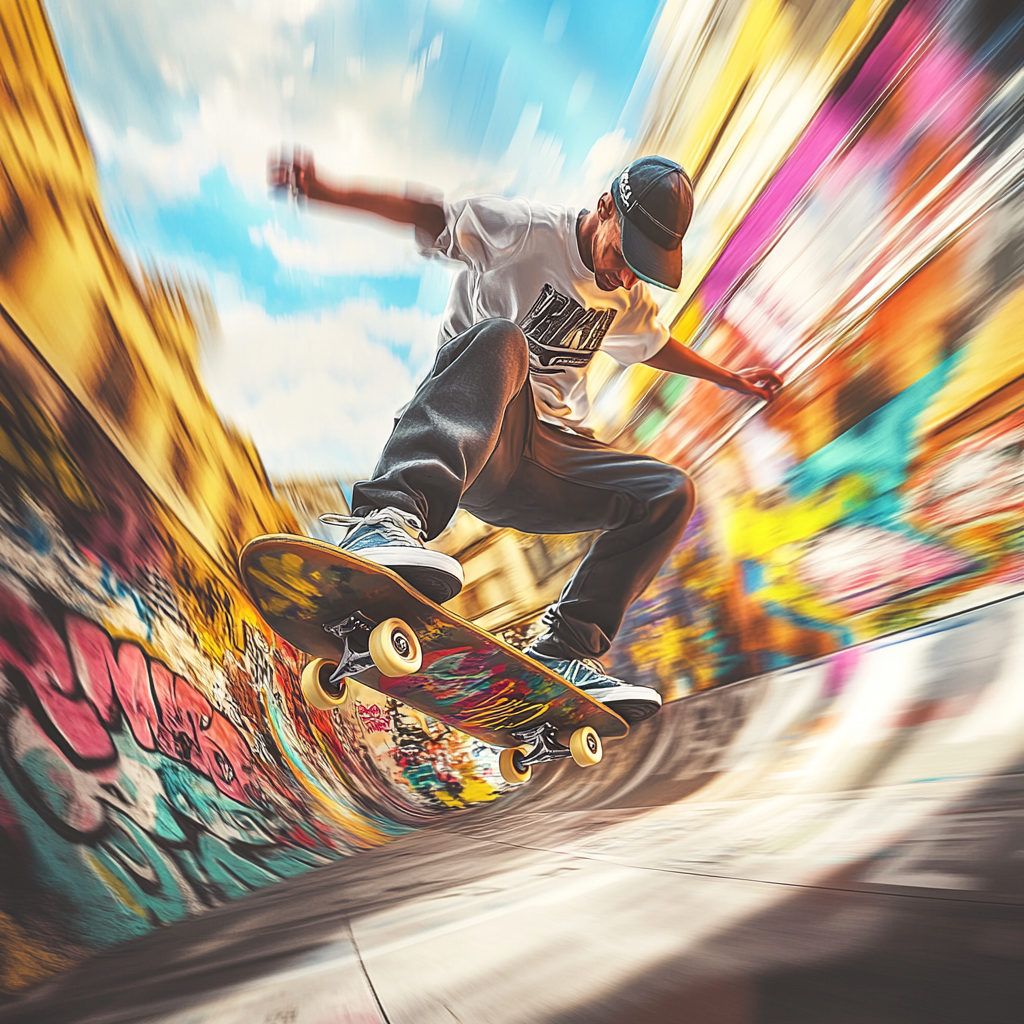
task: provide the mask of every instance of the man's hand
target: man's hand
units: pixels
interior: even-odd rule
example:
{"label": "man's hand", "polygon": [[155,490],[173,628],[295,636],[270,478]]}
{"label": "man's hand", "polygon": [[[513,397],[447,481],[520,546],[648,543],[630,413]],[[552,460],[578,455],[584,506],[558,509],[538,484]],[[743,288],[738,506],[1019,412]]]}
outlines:
{"label": "man's hand", "polygon": [[298,148],[290,153],[282,149],[277,152],[273,151],[268,155],[267,174],[268,185],[279,193],[289,193],[294,197],[300,195],[313,199],[317,183],[315,167],[312,153]]}
{"label": "man's hand", "polygon": [[327,205],[364,211],[400,224],[413,226],[423,231],[431,238],[437,238],[445,228],[445,216],[442,201],[431,193],[418,198],[409,193],[415,191],[406,186],[405,194],[397,194],[388,188],[358,183],[332,183],[317,176],[312,154],[308,150],[298,149],[290,151],[283,149],[269,154],[267,169],[268,184],[276,191],[306,198]]}
{"label": "man's hand", "polygon": [[662,349],[645,362],[656,369],[707,380],[719,386],[771,402],[783,384],[782,379],[769,368],[749,368],[734,372],[726,369],[702,356],[675,338],[669,337]]}
{"label": "man's hand", "polygon": [[771,403],[783,385],[782,378],[772,370],[765,368],[748,368],[736,372],[735,376],[738,380],[730,386],[738,392],[763,399],[767,403]]}

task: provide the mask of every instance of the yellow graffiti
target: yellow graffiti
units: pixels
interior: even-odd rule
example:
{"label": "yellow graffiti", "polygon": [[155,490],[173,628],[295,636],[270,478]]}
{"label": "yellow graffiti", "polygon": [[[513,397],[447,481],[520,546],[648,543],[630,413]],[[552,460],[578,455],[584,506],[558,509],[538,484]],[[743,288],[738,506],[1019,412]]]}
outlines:
{"label": "yellow graffiti", "polygon": [[533,703],[522,698],[509,698],[503,694],[514,684],[509,682],[502,691],[490,695],[478,704],[464,720],[465,725],[481,728],[515,728],[529,723],[544,715],[550,707],[549,703]]}
{"label": "yellow graffiti", "polygon": [[796,543],[779,547],[762,565],[762,585],[758,590],[758,599],[763,603],[771,603],[790,609],[805,618],[823,622],[837,621],[837,615],[835,606],[819,597],[813,587],[802,581],[799,572],[799,562],[806,550],[802,544]]}
{"label": "yellow graffiti", "polygon": [[433,619],[423,625],[417,630],[417,634],[422,643],[431,644],[441,639],[450,629],[449,625],[440,619]]}
{"label": "yellow graffiti", "polygon": [[784,546],[804,541],[826,529],[870,498],[872,491],[870,484],[862,477],[852,475],[843,478],[823,492],[801,500],[781,503],[774,507],[759,507],[756,496],[746,494],[738,499],[731,515],[726,516],[723,530],[729,552],[734,558],[767,561]]}
{"label": "yellow graffiti", "polygon": [[71,959],[47,948],[38,940],[49,941],[49,945],[56,946],[51,936],[34,936],[6,913],[0,911],[0,991],[7,993],[19,991],[69,967]]}
{"label": "yellow graffiti", "polygon": [[147,920],[147,914],[145,910],[133,897],[124,882],[120,879],[104,865],[91,852],[85,851],[85,857],[92,868],[100,877],[104,883],[117,897],[121,902],[133,912],[142,918]]}
{"label": "yellow graffiti", "polygon": [[463,778],[463,785],[461,796],[464,802],[469,803],[493,801],[498,795],[494,788],[484,779],[476,778],[467,779]]}
{"label": "yellow graffiti", "polygon": [[191,536],[170,521],[166,528],[175,541],[169,548],[173,566],[174,596],[184,617],[190,624],[192,631],[204,653],[215,663],[222,663],[227,650],[239,650],[245,620],[252,622],[252,614],[245,614],[249,603],[240,599],[236,586],[213,566]]}

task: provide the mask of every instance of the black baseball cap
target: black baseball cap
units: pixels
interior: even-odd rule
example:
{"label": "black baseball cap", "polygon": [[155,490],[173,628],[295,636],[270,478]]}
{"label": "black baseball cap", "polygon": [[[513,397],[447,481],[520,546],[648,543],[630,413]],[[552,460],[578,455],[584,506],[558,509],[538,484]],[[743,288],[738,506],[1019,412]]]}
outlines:
{"label": "black baseball cap", "polygon": [[682,240],[691,220],[694,201],[692,183],[680,165],[664,157],[652,156],[637,159],[618,175],[610,189],[620,217],[622,253],[629,268],[640,278],[650,283],[672,289],[679,288],[682,271]]}

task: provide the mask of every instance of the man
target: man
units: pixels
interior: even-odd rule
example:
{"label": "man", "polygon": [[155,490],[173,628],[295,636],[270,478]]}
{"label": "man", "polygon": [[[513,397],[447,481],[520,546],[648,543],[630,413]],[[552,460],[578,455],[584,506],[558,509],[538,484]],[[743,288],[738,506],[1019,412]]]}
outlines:
{"label": "man", "polygon": [[619,175],[591,212],[493,195],[448,202],[324,182],[306,152],[270,164],[268,181],[318,203],[360,210],[413,227],[420,252],[458,264],[442,326],[436,363],[397,422],[372,478],[353,488],[353,516],[324,518],[349,529],[340,546],[393,569],[434,600],[449,600],[462,587],[462,568],[456,560],[422,544],[441,532],[460,505],[489,524],[542,534],[603,531],[543,620],[546,630],[527,652],[634,723],[657,712],[662,702],[656,690],[609,677],[597,659],[607,651],[629,604],[644,590],[680,538],[694,506],[695,490],[685,472],[657,460],[608,448],[588,435],[586,372],[599,347],[623,365],[641,361],[660,370],[698,377],[770,402],[783,382],[770,369],[725,370],[671,338],[643,281],[675,289],[682,278],[682,239],[692,217],[693,189],[682,167],[660,156],[637,159]]}

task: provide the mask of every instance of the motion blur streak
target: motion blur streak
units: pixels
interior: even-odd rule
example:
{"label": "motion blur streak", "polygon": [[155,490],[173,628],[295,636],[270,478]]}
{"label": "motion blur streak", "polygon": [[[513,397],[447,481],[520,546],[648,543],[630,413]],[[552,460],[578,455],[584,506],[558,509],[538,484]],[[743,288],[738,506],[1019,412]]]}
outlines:
{"label": "motion blur streak", "polygon": [[[1024,137],[1024,12],[1009,2],[668,0],[640,80],[651,85],[646,130],[636,149],[677,157],[693,171],[698,196],[681,294],[666,305],[677,335],[727,365],[778,365],[789,385],[766,411],[708,385],[605,367],[597,430],[695,471],[701,505],[679,550],[630,615],[612,658],[618,672],[682,697],[586,773],[549,767],[513,796],[498,782],[493,752],[363,688],[332,714],[309,710],[297,689],[303,656],[270,634],[236,585],[235,552],[255,533],[299,529],[298,511],[270,487],[254,445],[221,422],[196,374],[198,342],[217,322],[206,288],[167,269],[129,267],[109,235],[99,204],[95,167],[39,0],[6,0],[0,7],[0,955],[0,988],[8,997],[94,956],[0,1014],[6,1020],[323,1021],[945,1021],[1018,1020],[1021,1005],[1024,682],[1021,677],[1024,473],[1024,209],[1020,186]],[[526,629],[553,581],[550,548],[522,586],[468,558],[463,608],[487,611],[487,626]],[[516,613],[491,610],[480,597],[486,582]]]}
{"label": "motion blur streak", "polygon": [[[788,385],[770,410],[702,382],[657,377],[648,368],[617,374],[599,400],[605,434],[695,471],[700,507],[674,559],[628,617],[616,654],[616,668],[676,694],[734,680],[1020,591],[1022,581],[1024,349],[1019,345],[1024,269],[1022,183],[1024,179],[1024,12],[1014,4],[917,2],[891,7],[800,132],[726,240],[718,230],[728,202],[738,201],[723,179],[699,183],[690,264],[710,268],[684,291],[673,334],[727,365],[775,365]],[[777,131],[771,118],[749,126],[742,144],[721,133],[722,160],[766,168],[757,146]],[[702,150],[686,134],[679,145],[700,163]],[[796,51],[790,44],[774,57],[785,62]],[[655,124],[650,140],[671,137]]]}

